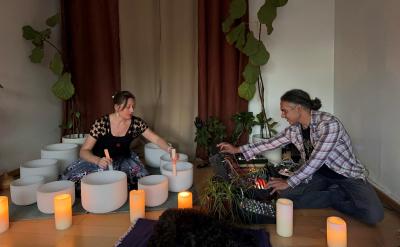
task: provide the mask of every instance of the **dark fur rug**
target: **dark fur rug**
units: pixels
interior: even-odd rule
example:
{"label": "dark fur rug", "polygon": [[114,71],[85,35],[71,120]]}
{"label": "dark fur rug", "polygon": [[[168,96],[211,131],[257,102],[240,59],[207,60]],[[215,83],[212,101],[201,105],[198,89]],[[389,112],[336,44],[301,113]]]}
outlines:
{"label": "dark fur rug", "polygon": [[240,247],[250,247],[259,246],[259,241],[253,233],[255,230],[240,228],[213,218],[195,209],[168,209],[160,217],[158,222],[155,227],[153,233],[147,245],[153,247],[184,246],[192,246],[190,247],[204,246],[209,247],[216,246],[221,247],[225,246]]}

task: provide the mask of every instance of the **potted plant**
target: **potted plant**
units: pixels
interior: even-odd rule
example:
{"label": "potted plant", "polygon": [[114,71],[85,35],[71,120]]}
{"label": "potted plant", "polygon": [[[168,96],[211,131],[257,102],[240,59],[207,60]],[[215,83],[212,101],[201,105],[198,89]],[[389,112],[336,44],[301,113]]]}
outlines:
{"label": "potted plant", "polygon": [[231,143],[234,145],[238,145],[238,143],[242,135],[246,133],[246,134],[250,134],[252,131],[252,127],[257,124],[257,123],[252,112],[241,112],[233,115],[231,119],[235,124],[234,130],[231,137]]}
{"label": "potted plant", "polygon": [[66,70],[62,60],[63,56],[62,52],[51,40],[52,29],[60,22],[60,15],[57,13],[46,20],[47,27],[40,31],[29,25],[22,26],[23,35],[24,39],[31,41],[33,48],[30,56],[29,57],[32,63],[42,63],[44,56],[45,46],[49,46],[53,49],[54,53],[49,65],[50,70],[57,76],[57,80],[54,83],[51,90],[55,96],[69,105],[68,113],[68,117],[60,127],[67,131],[68,135],[63,137],[63,142],[82,144],[86,135],[81,134],[80,121],[81,114],[76,110],[76,106],[74,103],[73,96],[75,93],[75,88],[71,80],[71,73]]}
{"label": "potted plant", "polygon": [[226,136],[226,128],[224,124],[220,120],[215,117],[210,117],[204,121],[197,117],[196,116],[195,123],[196,130],[195,137],[195,141],[200,148],[204,148],[206,151],[208,156],[212,156],[218,152],[216,145],[224,140]]}
{"label": "potted plant", "polygon": [[215,217],[221,220],[226,220],[232,222],[237,222],[240,220],[236,217],[239,215],[235,212],[236,210],[235,205],[238,205],[240,203],[240,199],[239,194],[236,187],[233,182],[222,179],[218,177],[212,177],[208,182],[201,192],[200,196],[200,200],[201,208],[210,215]]}
{"label": "potted plant", "polygon": [[226,39],[229,44],[234,45],[241,52],[248,56],[249,60],[242,74],[244,79],[238,89],[238,93],[240,97],[247,100],[251,100],[257,91],[260,101],[261,111],[257,116],[258,123],[261,127],[260,138],[271,138],[275,132],[274,128],[277,123],[267,116],[264,93],[264,84],[260,66],[266,65],[270,57],[270,55],[261,39],[262,25],[266,25],[267,34],[270,35],[273,30],[273,22],[277,16],[277,9],[287,4],[288,0],[266,0],[257,13],[259,25],[257,38],[249,28],[248,24],[241,19],[246,14],[247,8],[247,4],[245,0],[232,0],[230,3],[229,14],[222,24],[223,31],[226,35]]}

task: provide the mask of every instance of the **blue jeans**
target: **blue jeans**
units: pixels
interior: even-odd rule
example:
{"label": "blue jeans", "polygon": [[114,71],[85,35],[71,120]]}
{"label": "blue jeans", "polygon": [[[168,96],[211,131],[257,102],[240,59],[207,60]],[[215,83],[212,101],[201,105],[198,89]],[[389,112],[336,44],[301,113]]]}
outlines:
{"label": "blue jeans", "polygon": [[288,198],[292,200],[295,208],[324,208],[331,207],[343,213],[351,216],[367,224],[373,225],[381,221],[384,215],[382,205],[375,191],[369,183],[360,179],[354,179],[350,178],[342,179],[331,179],[318,174],[314,174],[312,180],[307,183],[303,183],[294,188],[289,188],[281,192],[280,197]]}

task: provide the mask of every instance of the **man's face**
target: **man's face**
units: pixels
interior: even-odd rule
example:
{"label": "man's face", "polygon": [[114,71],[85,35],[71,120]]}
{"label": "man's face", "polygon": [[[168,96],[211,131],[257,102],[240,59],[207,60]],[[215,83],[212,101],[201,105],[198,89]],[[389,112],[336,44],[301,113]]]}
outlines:
{"label": "man's face", "polygon": [[286,119],[290,125],[293,125],[298,123],[300,118],[300,105],[296,105],[296,104],[284,101],[281,101],[280,103],[281,117]]}

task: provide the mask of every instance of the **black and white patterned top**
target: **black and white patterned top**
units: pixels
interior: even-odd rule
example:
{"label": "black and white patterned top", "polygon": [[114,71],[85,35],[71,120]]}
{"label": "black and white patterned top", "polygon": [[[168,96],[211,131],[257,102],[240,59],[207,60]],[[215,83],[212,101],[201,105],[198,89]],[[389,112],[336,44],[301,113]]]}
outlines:
{"label": "black and white patterned top", "polygon": [[136,138],[142,134],[149,126],[139,117],[132,116],[132,120],[130,125],[125,135],[123,136],[113,136],[111,132],[111,127],[109,115],[105,115],[95,121],[90,130],[90,135],[97,140],[95,145],[92,150],[93,154],[99,157],[104,157],[104,149],[108,149],[109,152],[112,159],[116,159],[120,158],[129,157],[130,153],[129,147],[132,140]]}

